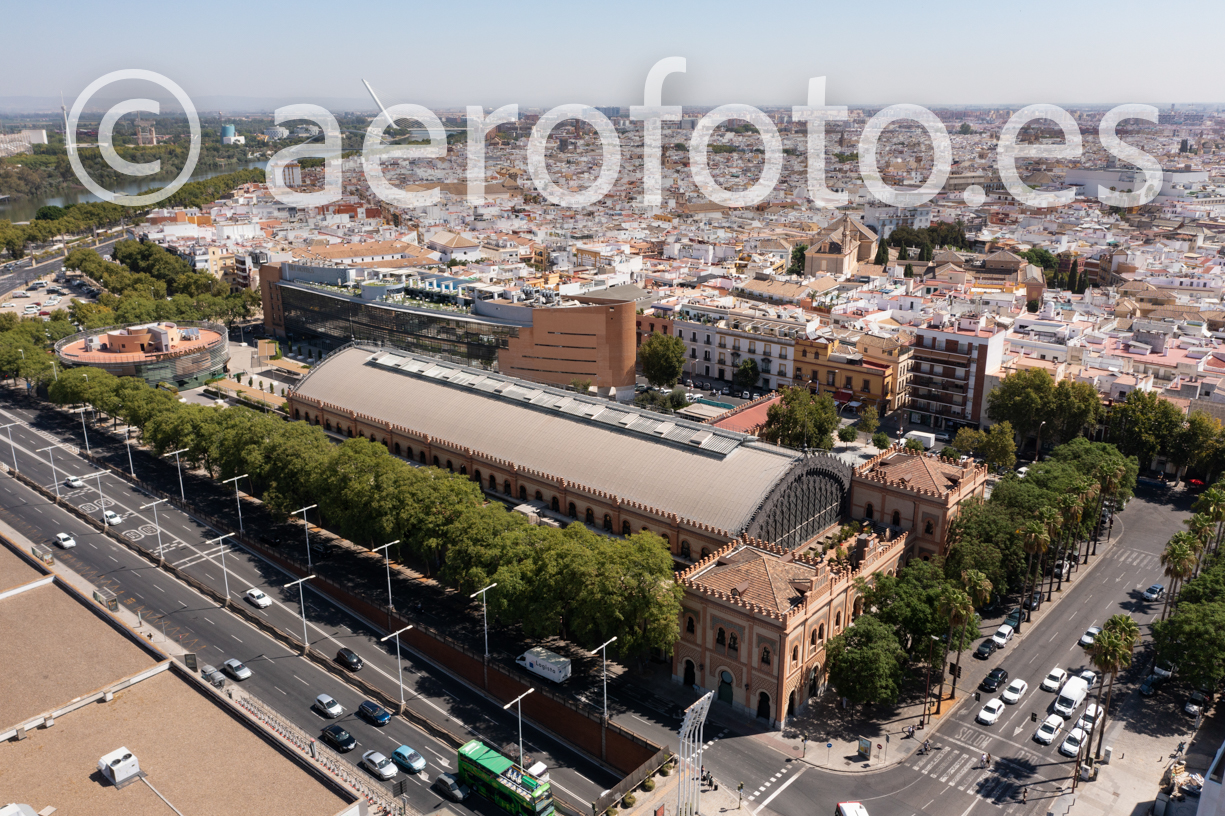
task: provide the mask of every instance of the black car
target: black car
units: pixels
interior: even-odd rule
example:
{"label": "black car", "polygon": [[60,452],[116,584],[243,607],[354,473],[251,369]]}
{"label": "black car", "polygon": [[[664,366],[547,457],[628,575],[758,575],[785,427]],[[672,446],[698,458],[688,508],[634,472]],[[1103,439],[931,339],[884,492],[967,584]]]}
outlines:
{"label": "black car", "polygon": [[356,741],[352,735],[340,725],[334,724],[326,727],[321,734],[321,738],[327,743],[341,752],[347,752],[353,750],[356,746]]}
{"label": "black car", "polygon": [[348,669],[355,672],[360,670],[364,664],[363,660],[354,652],[347,648],[341,648],[336,655],[336,662]]}
{"label": "black car", "polygon": [[[986,691],[994,692],[1008,680],[1009,675],[1007,671],[998,667],[991,670],[981,683],[980,688]],[[993,641],[987,641],[993,643]]]}
{"label": "black car", "polygon": [[998,648],[996,644],[991,638],[987,638],[979,645],[975,652],[975,656],[981,659],[988,659],[994,652]]}
{"label": "black car", "polygon": [[1025,618],[1024,613],[1021,608],[1014,608],[1007,616],[1004,622],[1014,628],[1014,630],[1018,628],[1020,624]]}
{"label": "black car", "polygon": [[1024,601],[1023,606],[1025,610],[1037,611],[1040,607],[1043,601],[1043,592],[1039,591],[1035,591]]}
{"label": "black car", "polygon": [[1139,688],[1139,693],[1145,697],[1151,697],[1157,692],[1164,683],[1164,678],[1154,675],[1149,675],[1144,681]]}
{"label": "black car", "polygon": [[455,775],[448,773],[441,773],[435,779],[431,787],[448,799],[455,802],[463,801],[469,794],[469,788],[465,785],[461,784]]}

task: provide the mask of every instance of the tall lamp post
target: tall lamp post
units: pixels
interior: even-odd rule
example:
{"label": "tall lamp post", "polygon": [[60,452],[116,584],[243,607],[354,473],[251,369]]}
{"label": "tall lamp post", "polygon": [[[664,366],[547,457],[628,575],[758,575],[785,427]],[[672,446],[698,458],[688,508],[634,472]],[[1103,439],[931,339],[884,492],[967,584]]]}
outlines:
{"label": "tall lamp post", "polygon": [[236,502],[238,510],[238,517],[240,528],[240,533],[244,533],[241,510],[241,503],[239,490],[237,482],[242,479],[247,478],[248,474],[244,474],[224,480],[221,483],[228,483],[233,482],[235,487],[236,495]]}
{"label": "tall lamp post", "polygon": [[109,523],[106,518],[105,511],[105,498],[102,490],[101,481],[103,473],[100,469],[94,474],[97,478],[97,488],[99,495],[99,508],[102,513],[102,517],[104,522],[104,527],[110,527]]}
{"label": "tall lamp post", "polygon": [[89,409],[83,407],[77,410],[81,417],[82,423],[84,440],[86,445],[87,455],[92,455],[89,443],[85,418],[85,412]]}
{"label": "tall lamp post", "polygon": [[487,591],[497,586],[495,582],[471,594],[469,598],[473,598],[480,594],[482,599],[483,624],[484,632],[484,651],[486,660],[489,654],[488,649],[487,618],[486,607],[486,595]]}
{"label": "tall lamp post", "polygon": [[55,487],[57,501],[60,497],[59,482],[54,463],[53,456],[51,452],[54,448],[59,447],[58,445],[53,445],[39,450],[36,452],[48,452],[49,459],[53,475],[53,479]]}
{"label": "tall lamp post", "polygon": [[400,691],[400,713],[403,714],[405,705],[401,658],[399,635],[415,627],[411,624],[395,632],[380,639],[380,643],[393,637],[395,638]]}
{"label": "tall lamp post", "polygon": [[164,556],[161,533],[157,510],[157,505],[167,500],[162,499],[143,506],[139,509],[143,509],[153,508],[155,519],[155,526],[157,530],[158,544],[158,551],[159,561],[164,564]]}
{"label": "tall lamp post", "polygon": [[604,705],[603,703],[604,713],[604,719],[606,723],[608,718],[607,707],[607,683],[606,660],[606,647],[616,641],[617,637],[615,636],[603,644],[596,648],[593,652],[597,651],[601,653],[602,659],[603,689]]}
{"label": "tall lamp post", "polygon": [[290,514],[292,515],[299,513],[303,513],[304,528],[306,543],[306,552],[308,559],[308,571],[313,569],[309,544],[309,525],[307,521],[306,510],[317,508],[317,503],[294,511]]}
{"label": "tall lamp post", "polygon": [[178,471],[178,476],[180,485],[181,501],[185,504],[185,495],[184,491],[181,464],[179,457],[180,454],[188,451],[190,449],[181,449],[164,454],[163,456],[167,456],[174,455],[176,459],[176,467]]}
{"label": "tall lamp post", "polygon": [[394,611],[394,605],[392,597],[389,564],[389,547],[401,543],[398,539],[371,550],[374,552],[383,551],[385,558],[389,604],[389,622],[391,611]]}
{"label": "tall lamp post", "polygon": [[521,700],[525,697],[534,692],[534,687],[502,707],[506,710],[513,705],[517,707],[519,724],[519,756],[518,758],[520,767],[524,767],[525,763],[523,750],[522,727]]}
{"label": "tall lamp post", "polygon": [[934,645],[938,642],[939,638],[934,635],[929,635],[932,641],[929,645],[929,661],[927,669],[926,688],[924,700],[924,705],[921,714],[919,724],[920,728],[924,727],[930,706],[930,698],[931,678],[930,674],[934,655]]}
{"label": "tall lamp post", "polygon": [[16,451],[12,436],[11,427],[19,423],[14,422],[1,426],[0,428],[8,429],[8,433],[13,460],[13,468],[14,472],[19,472],[16,457]]}
{"label": "tall lamp post", "polygon": [[133,479],[135,479],[134,467],[131,449],[131,439],[130,437],[125,440],[128,454],[130,473]]}
{"label": "tall lamp post", "polygon": [[284,585],[283,588],[287,588],[298,585],[300,594],[300,603],[303,627],[303,655],[309,653],[309,645],[305,609],[304,596],[302,586],[306,581],[313,579],[316,575],[312,574],[301,579]]}
{"label": "tall lamp post", "polygon": [[227,533],[217,538],[206,542],[205,547],[218,542],[221,555],[221,566],[223,574],[225,594],[225,599],[224,606],[228,607],[230,603],[230,596],[228,588],[228,573],[226,569],[224,556],[225,550],[223,540],[232,535]]}

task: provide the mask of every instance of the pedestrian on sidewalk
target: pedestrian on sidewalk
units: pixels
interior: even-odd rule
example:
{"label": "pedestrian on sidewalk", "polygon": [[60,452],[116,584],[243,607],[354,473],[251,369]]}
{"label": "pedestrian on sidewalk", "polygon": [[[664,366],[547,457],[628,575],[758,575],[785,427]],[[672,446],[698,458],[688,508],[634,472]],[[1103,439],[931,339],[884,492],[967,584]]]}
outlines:
{"label": "pedestrian on sidewalk", "polygon": [[1027,802],[1028,791],[1028,787],[1024,787],[1022,790],[1022,795],[1021,800],[1022,804]]}
{"label": "pedestrian on sidewalk", "polygon": [[986,763],[989,768],[993,763],[992,757],[990,753],[986,753]]}

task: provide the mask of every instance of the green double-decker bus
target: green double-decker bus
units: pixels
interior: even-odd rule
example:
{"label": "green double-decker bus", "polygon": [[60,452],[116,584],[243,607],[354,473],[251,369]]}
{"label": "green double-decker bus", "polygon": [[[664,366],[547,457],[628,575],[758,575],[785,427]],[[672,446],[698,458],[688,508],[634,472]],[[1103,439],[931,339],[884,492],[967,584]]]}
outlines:
{"label": "green double-decker bus", "polygon": [[550,784],[531,775],[508,758],[477,740],[472,740],[458,749],[458,779],[474,792],[493,802],[506,811],[521,816],[551,816],[555,812]]}

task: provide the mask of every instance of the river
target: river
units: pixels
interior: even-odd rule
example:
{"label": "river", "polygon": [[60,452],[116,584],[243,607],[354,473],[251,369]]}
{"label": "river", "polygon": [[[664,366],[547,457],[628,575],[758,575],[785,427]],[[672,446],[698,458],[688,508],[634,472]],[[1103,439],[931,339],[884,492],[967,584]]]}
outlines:
{"label": "river", "polygon": [[[16,223],[33,219],[38,209],[45,205],[65,206],[70,204],[96,202],[100,198],[82,187],[74,187],[61,194],[44,197],[28,197],[0,202],[0,218]],[[202,180],[243,169],[266,168],[267,160],[263,160],[193,173],[189,180],[194,181]],[[138,179],[123,185],[113,192],[131,195],[167,186],[171,180],[151,181]]]}

